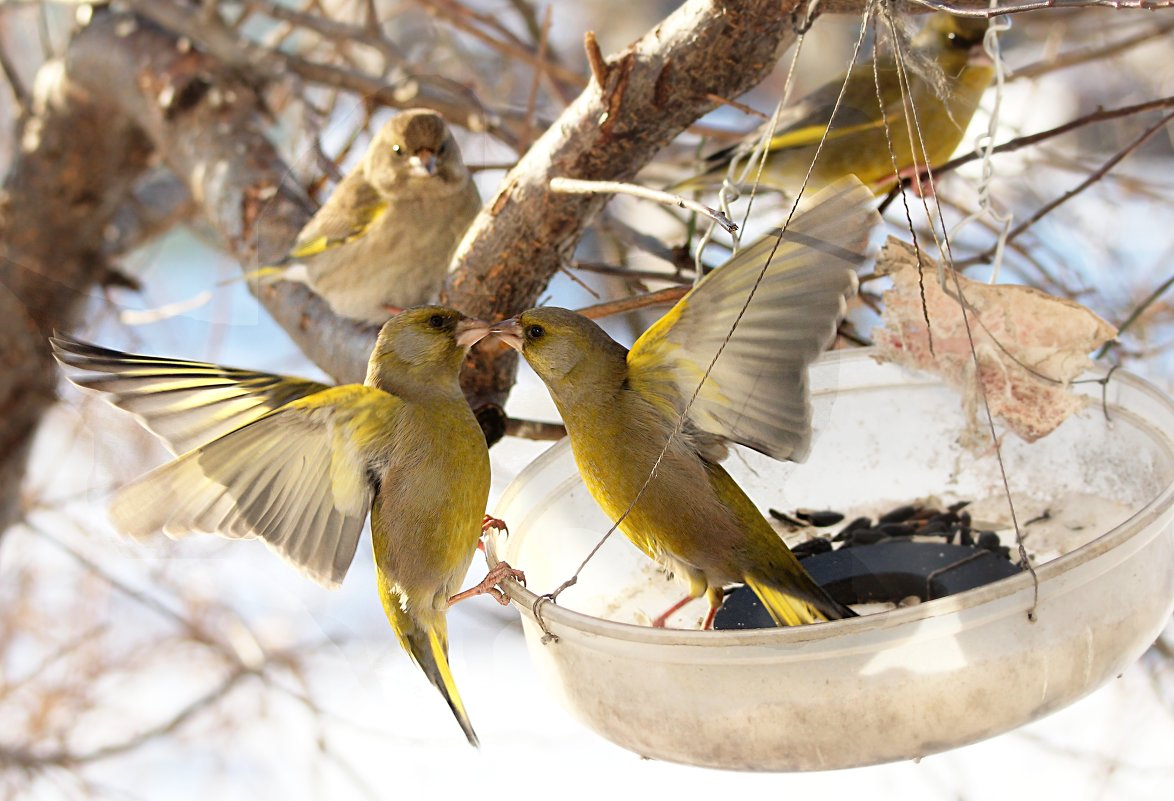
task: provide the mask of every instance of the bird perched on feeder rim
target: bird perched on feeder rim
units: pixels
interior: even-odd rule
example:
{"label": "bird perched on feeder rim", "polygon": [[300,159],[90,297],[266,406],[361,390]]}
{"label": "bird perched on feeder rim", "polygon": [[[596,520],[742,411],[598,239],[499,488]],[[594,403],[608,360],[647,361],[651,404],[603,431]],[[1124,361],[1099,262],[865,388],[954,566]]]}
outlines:
{"label": "bird perched on feeder rim", "polygon": [[[869,234],[879,220],[867,189],[853,177],[825,189],[786,228],[747,246],[708,275],[638,339],[629,351],[589,319],[563,308],[534,308],[491,328],[494,333],[520,352],[548,387],[565,424],[578,468],[590,492],[606,513],[638,548],[688,584],[690,597],[708,596],[710,607],[706,628],[721,604],[726,584],[748,584],[780,626],[849,617],[853,613],[829,597],[809,576],[757,508],[720,465],[732,441],[779,459],[802,460],[811,443],[811,416],[806,367],[829,343],[857,285],[854,268],[867,258]],[[662,626],[674,607],[653,624]]]}
{"label": "bird perched on feeder rim", "polygon": [[381,326],[395,310],[434,301],[447,274],[452,254],[481,205],[479,193],[462,159],[458,145],[443,118],[432,110],[414,109],[401,112],[389,120],[374,137],[358,165],[340,183],[299,234],[293,248],[281,264],[254,272],[264,280],[290,280],[306,283],[331,306],[336,314]]}
{"label": "bird perched on feeder rim", "polygon": [[[961,17],[939,12],[930,15],[925,25],[902,50],[900,59],[892,51],[872,61],[857,64],[783,111],[768,145],[759,185],[795,195],[806,179],[808,189],[818,189],[846,175],[854,175],[879,194],[889,191],[900,177],[917,175],[948,160],[957,147],[984,93],[994,77],[994,66],[982,47],[988,24],[986,18]],[[705,171],[672,187],[677,191],[715,186],[724,180],[734,158],[747,167],[746,183],[756,179],[763,133],[761,129],[737,144],[707,156]]]}
{"label": "bird perched on feeder rim", "polygon": [[116,528],[135,539],[146,539],[160,531],[175,539],[194,533],[214,533],[232,539],[258,538],[307,576],[327,588],[340,585],[352,560],[369,511],[378,589],[385,613],[400,643],[444,698],[473,746],[478,742],[448,666],[446,609],[457,600],[485,591],[506,602],[493,587],[503,576],[522,577],[503,562],[492,569],[484,582],[466,593],[458,592],[481,535],[490,477],[486,442],[458,383],[459,370],[467,350],[488,333],[488,325],[447,307],[431,306],[407,310],[384,324],[370,359],[365,384],[332,387],[310,381],[208,364],[121,353],[60,336],[50,340],[58,362],[87,374],[69,378],[79,386],[103,392],[113,404],[132,413],[180,456],[117,492],[109,510]]}

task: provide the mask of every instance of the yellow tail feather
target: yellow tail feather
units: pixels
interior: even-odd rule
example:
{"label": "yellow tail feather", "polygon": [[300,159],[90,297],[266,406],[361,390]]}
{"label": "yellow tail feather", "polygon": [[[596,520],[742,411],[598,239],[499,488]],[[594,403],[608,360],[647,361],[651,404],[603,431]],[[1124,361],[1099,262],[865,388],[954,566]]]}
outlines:
{"label": "yellow tail feather", "polygon": [[[411,620],[396,607],[402,620],[393,621],[400,643],[444,698],[465,734],[470,744],[479,748],[479,740],[472,726],[454,681],[447,659],[446,635],[443,617],[437,626],[423,626]],[[404,623],[403,627],[395,625],[396,622]]]}
{"label": "yellow tail feather", "polygon": [[816,587],[827,600],[819,606],[799,596],[786,593],[775,587],[752,578],[747,578],[745,583],[752,589],[776,623],[781,626],[793,626],[821,622],[855,616],[851,610],[838,604]]}

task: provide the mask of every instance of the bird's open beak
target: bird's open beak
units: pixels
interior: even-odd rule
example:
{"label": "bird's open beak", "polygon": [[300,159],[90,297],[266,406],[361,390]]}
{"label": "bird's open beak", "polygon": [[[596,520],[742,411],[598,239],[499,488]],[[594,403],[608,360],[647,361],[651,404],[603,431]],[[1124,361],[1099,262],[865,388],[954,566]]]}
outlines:
{"label": "bird's open beak", "polygon": [[514,317],[495,324],[490,327],[489,332],[495,336],[510,347],[519,352],[522,352],[523,339],[520,325]]}
{"label": "bird's open beak", "polygon": [[421,178],[434,176],[438,170],[436,156],[431,150],[425,149],[421,149],[414,155],[409,158],[409,171],[412,176]]}
{"label": "bird's open beak", "polygon": [[464,318],[457,323],[455,330],[455,339],[458,345],[467,349],[471,347],[490,334],[490,325],[482,320],[471,318]]}

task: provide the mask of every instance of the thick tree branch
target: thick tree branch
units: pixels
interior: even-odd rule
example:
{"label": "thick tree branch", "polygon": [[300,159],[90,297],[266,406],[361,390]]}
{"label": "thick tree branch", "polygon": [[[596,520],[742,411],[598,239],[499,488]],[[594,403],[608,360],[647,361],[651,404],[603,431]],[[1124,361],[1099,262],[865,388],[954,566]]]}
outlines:
{"label": "thick tree branch", "polygon": [[111,273],[104,255],[106,227],[146,165],[150,150],[141,134],[71,82],[58,62],[43,67],[31,112],[18,129],[19,150],[5,180],[0,202],[0,532],[21,516],[19,490],[34,432],[42,414],[54,400],[57,375],[45,341],[54,328],[70,328],[94,284]]}

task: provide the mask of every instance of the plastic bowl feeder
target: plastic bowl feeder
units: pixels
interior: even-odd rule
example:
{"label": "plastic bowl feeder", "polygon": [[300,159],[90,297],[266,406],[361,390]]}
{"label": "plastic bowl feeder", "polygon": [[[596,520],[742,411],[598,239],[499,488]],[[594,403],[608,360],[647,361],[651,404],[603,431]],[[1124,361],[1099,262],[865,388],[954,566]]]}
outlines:
{"label": "plastic bowl feeder", "polygon": [[[643,756],[717,768],[780,771],[836,769],[921,757],[999,734],[1050,713],[1089,693],[1137,659],[1159,634],[1174,608],[1174,405],[1161,391],[1118,370],[1103,391],[1098,383],[1077,385],[1090,404],[1049,436],[1029,446],[1013,437],[1003,439],[1003,454],[1020,524],[1048,508],[1052,519],[1025,527],[1025,544],[1037,564],[1038,592],[1027,572],[948,597],[850,620],[791,628],[723,631],[652,629],[642,624],[681,597],[681,590],[617,532],[583,570],[578,583],[534,614],[535,592],[510,583],[510,594],[520,611],[531,656],[546,685],[576,717],[603,736]],[[875,362],[866,350],[830,354],[811,371],[818,437],[807,464],[781,463],[741,450],[725,465],[762,509],[825,508],[872,515],[918,498],[974,499],[973,514],[1007,508],[994,456],[976,456],[957,444],[965,425],[957,394],[933,378]],[[507,489],[494,512],[510,523],[511,534],[492,537],[488,553],[526,571],[531,589],[547,593],[568,578],[610,525],[579,480],[568,445],[562,441],[527,467]]]}

